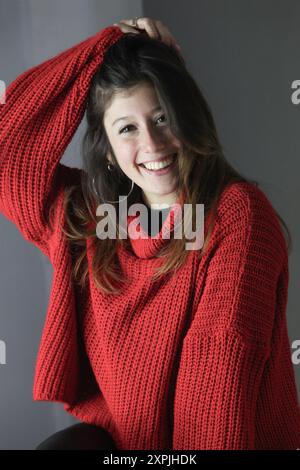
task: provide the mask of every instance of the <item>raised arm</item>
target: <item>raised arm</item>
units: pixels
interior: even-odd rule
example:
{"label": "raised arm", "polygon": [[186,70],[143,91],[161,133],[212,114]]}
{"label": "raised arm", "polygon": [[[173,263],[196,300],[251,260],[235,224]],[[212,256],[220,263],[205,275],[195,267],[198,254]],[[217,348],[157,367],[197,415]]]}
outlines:
{"label": "raised arm", "polygon": [[68,167],[58,163],[84,115],[87,95],[92,78],[102,62],[104,54],[108,47],[119,39],[124,34],[117,26],[109,26],[98,33],[50,59],[24,72],[11,83],[7,90],[5,104],[0,105],[0,211],[17,226],[25,238],[47,252],[46,246],[50,231],[48,220],[50,207],[55,201],[60,190],[76,171],[69,171]]}

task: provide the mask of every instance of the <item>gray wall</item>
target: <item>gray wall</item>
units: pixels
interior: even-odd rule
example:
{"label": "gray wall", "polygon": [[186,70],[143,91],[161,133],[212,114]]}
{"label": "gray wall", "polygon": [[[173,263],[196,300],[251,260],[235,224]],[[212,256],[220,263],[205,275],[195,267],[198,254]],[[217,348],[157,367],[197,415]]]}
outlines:
{"label": "gray wall", "polygon": [[[299,197],[299,189],[296,156],[300,146],[296,131],[300,118],[300,106],[293,105],[290,98],[292,81],[300,78],[296,57],[300,34],[297,20],[300,16],[300,3],[296,0],[282,1],[260,0],[203,0],[184,2],[162,1],[38,0],[0,0],[0,79],[8,84],[20,73],[95,33],[104,27],[125,18],[144,15],[163,21],[181,44],[187,64],[207,98],[214,115],[227,158],[244,174],[259,181],[275,207],[284,218],[291,230],[294,242],[294,250],[290,262],[290,283],[287,316],[291,344],[300,337],[300,322],[298,312],[297,294],[299,290],[300,268],[298,246],[300,226],[296,217],[296,201]],[[35,361],[51,287],[52,267],[45,257],[33,246],[24,240],[13,224],[0,215],[1,242],[0,249],[0,339],[6,342],[7,363],[0,366],[0,449],[31,449],[50,434],[77,421],[63,411],[62,404],[32,401],[32,386]],[[81,124],[62,161],[72,166],[80,166],[79,145],[84,123]],[[300,391],[300,365],[294,364],[298,386]]]}

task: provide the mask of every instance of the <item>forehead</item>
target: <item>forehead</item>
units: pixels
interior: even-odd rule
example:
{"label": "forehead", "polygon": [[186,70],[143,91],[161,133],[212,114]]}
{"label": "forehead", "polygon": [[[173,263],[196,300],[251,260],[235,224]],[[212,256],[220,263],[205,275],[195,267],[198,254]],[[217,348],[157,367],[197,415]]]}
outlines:
{"label": "forehead", "polygon": [[106,111],[106,114],[112,116],[112,115],[116,116],[124,112],[130,111],[130,109],[137,110],[141,110],[145,109],[146,112],[149,106],[153,107],[153,105],[159,105],[158,98],[154,87],[150,84],[142,84],[134,87],[130,89],[125,91],[117,92],[114,96],[109,106]]}

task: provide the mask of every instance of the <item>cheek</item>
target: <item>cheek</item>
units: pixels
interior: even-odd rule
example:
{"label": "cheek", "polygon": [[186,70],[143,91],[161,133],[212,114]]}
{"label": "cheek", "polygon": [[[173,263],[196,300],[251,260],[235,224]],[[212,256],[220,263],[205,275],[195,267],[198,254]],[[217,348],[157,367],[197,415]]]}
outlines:
{"label": "cheek", "polygon": [[117,160],[120,167],[124,172],[125,169],[125,171],[129,169],[135,165],[135,151],[131,146],[127,145],[127,147],[124,143],[124,145],[119,147],[116,151]]}

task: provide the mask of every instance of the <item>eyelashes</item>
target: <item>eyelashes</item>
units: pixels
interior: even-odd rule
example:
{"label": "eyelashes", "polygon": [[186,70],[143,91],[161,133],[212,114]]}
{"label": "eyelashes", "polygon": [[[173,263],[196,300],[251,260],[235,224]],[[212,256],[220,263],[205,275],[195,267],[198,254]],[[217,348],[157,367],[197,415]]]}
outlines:
{"label": "eyelashes", "polygon": [[[134,127],[133,125],[128,125],[124,127],[125,128],[120,129],[119,134],[125,133],[129,133],[128,132],[124,132],[124,130]],[[161,115],[161,116],[157,118],[157,121],[162,118],[165,118],[166,121],[165,115]]]}

